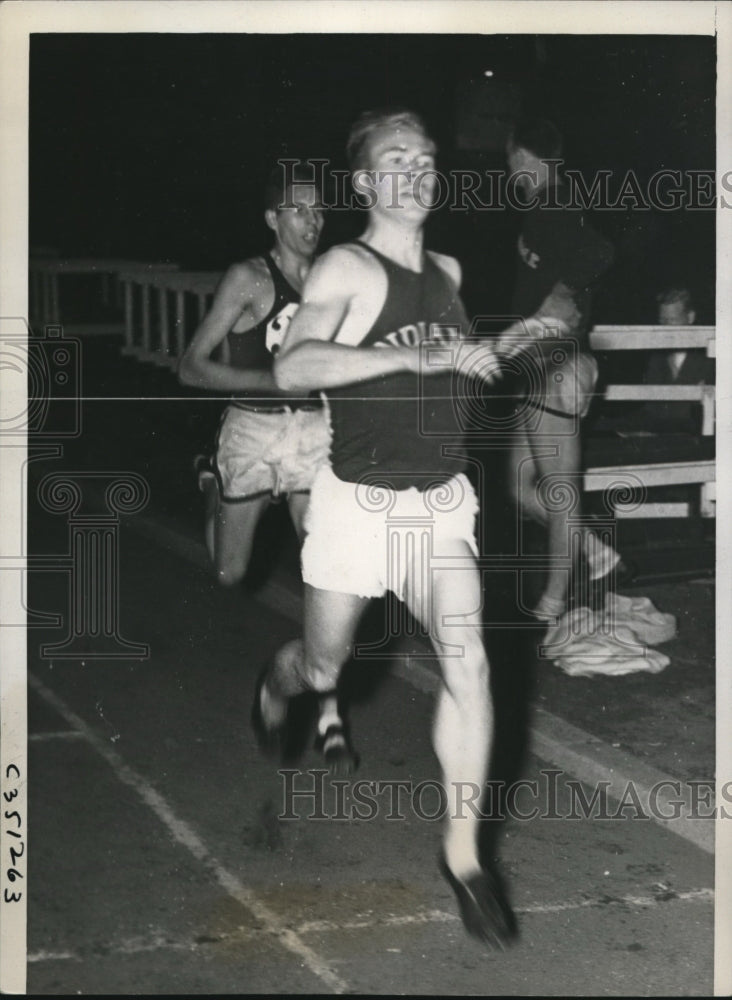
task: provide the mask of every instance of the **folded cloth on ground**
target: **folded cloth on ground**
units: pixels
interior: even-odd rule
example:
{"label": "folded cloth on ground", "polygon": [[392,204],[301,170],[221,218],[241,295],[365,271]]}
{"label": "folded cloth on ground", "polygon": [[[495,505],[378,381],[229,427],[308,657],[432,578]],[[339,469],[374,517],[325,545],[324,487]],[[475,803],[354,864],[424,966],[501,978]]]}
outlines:
{"label": "folded cloth on ground", "polygon": [[626,626],[634,632],[639,640],[650,645],[657,645],[673,639],[677,632],[677,623],[674,615],[659,611],[648,597],[628,597],[609,592],[606,598],[603,616],[604,621],[619,626]]}
{"label": "folded cloth on ground", "polygon": [[649,647],[669,640],[676,635],[676,620],[673,615],[658,611],[648,597],[627,597],[609,592],[603,609],[595,613],[586,607],[575,608],[563,615],[546,634],[541,653],[571,676],[588,676],[598,674],[617,676],[640,671],[658,673],[670,663],[669,657]]}

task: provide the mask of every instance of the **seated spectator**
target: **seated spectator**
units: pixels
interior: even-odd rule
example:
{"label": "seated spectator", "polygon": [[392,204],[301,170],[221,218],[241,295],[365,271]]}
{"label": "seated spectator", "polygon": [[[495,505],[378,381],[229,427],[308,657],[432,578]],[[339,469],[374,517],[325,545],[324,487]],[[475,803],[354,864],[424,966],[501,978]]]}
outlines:
{"label": "seated spectator", "polygon": [[[645,371],[644,382],[650,385],[688,385],[715,384],[715,369],[713,360],[707,357],[703,349],[652,352]],[[691,403],[656,401],[646,403],[641,413],[642,425],[650,432],[682,432],[696,434],[700,432],[701,420],[698,405]],[[684,287],[672,287],[663,291],[657,296],[658,310],[658,324],[664,326],[690,326],[695,323],[696,315],[690,292]]]}

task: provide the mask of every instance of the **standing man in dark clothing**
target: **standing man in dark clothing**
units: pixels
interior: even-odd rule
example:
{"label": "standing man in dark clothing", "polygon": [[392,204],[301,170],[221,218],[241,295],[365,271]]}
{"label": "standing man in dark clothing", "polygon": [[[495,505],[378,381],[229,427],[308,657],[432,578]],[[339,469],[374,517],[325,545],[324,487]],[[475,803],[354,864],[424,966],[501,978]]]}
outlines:
{"label": "standing man in dark clothing", "polygon": [[[522,513],[548,528],[548,546],[551,563],[543,593],[533,613],[542,620],[551,620],[565,611],[568,585],[567,557],[570,553],[565,504],[551,502],[550,497],[577,496],[573,512],[578,515],[581,486],[581,444],[578,424],[589,408],[597,378],[597,363],[589,351],[591,285],[610,265],[613,258],[612,246],[592,227],[579,209],[569,204],[569,192],[556,173],[562,149],[562,138],[552,122],[534,119],[517,125],[507,148],[509,166],[523,192],[527,205],[518,242],[518,259],[512,311],[517,317],[526,318],[529,334],[536,339],[536,353],[529,351],[522,362],[528,377],[522,379],[523,393],[518,403],[517,428],[511,454],[511,488]],[[581,541],[591,580],[601,578],[618,564],[619,556],[586,530]],[[506,337],[498,341],[502,351],[508,346]],[[559,333],[561,342],[551,341]]]}

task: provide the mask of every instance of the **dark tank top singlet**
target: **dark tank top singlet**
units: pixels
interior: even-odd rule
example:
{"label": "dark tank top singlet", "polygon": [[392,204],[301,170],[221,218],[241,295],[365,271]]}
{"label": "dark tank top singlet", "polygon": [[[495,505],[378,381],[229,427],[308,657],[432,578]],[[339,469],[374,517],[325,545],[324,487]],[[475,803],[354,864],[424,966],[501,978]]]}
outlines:
{"label": "dark tank top singlet", "polygon": [[[300,302],[300,294],[290,284],[267,253],[263,258],[268,268],[274,288],[274,301],[266,316],[253,327],[243,332],[230,331],[227,335],[231,366],[240,369],[268,371],[272,369],[274,356],[279,348]],[[318,399],[297,399],[290,397],[277,398],[272,396],[263,399],[260,392],[239,392],[236,399],[232,400],[235,406],[239,401],[245,409],[255,403],[257,409],[280,410],[284,404],[296,409],[306,404],[309,408],[318,405]]]}
{"label": "dark tank top singlet", "polygon": [[344,481],[384,483],[398,490],[414,486],[421,490],[445,481],[465,468],[460,410],[454,397],[453,372],[447,361],[458,348],[457,341],[468,333],[468,322],[457,288],[427,252],[424,256],[422,272],[414,272],[398,264],[361,241],[355,241],[379,261],[388,279],[387,295],[378,317],[357,347],[415,346],[426,339],[435,345],[436,350],[422,348],[423,374],[400,372],[327,390],[333,433],[331,460],[334,474]]}

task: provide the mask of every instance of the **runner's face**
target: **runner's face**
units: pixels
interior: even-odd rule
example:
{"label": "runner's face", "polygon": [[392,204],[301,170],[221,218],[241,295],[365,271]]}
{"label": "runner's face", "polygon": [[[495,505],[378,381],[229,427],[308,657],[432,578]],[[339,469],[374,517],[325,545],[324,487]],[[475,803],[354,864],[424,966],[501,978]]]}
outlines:
{"label": "runner's face", "polygon": [[288,207],[277,210],[274,219],[274,227],[278,242],[300,256],[310,258],[315,254],[324,222],[322,202],[319,193],[313,184],[295,184],[288,191]]}
{"label": "runner's face", "polygon": [[373,133],[369,145],[368,170],[376,172],[373,189],[378,199],[378,208],[400,210],[412,216],[424,216],[434,204],[437,186],[435,172],[435,146],[431,139],[420,131],[408,126],[384,126]]}

